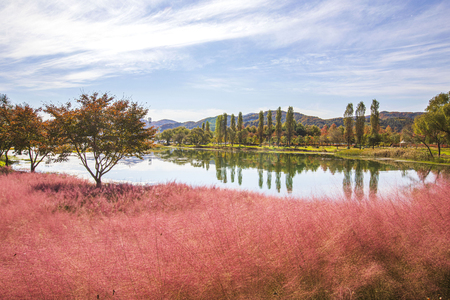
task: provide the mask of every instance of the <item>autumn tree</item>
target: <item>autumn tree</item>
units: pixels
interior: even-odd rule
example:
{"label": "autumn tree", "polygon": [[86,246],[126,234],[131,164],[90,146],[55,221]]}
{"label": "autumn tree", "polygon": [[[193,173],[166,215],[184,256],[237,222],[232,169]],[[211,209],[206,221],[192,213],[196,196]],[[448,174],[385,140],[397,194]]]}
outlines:
{"label": "autumn tree", "polygon": [[353,138],[353,104],[349,103],[346,108],[345,112],[344,113],[344,124],[345,130],[344,137],[347,144],[348,149],[349,148]]}
{"label": "autumn tree", "polygon": [[280,106],[277,110],[276,119],[276,126],[275,130],[277,137],[277,146],[279,146],[281,138],[282,132],[282,122],[281,124],[282,114],[281,108]]}
{"label": "autumn tree", "polygon": [[336,145],[337,149],[338,148],[340,143],[342,143],[344,139],[343,136],[342,131],[333,123],[330,128],[328,132],[329,132],[329,137],[331,142]]}
{"label": "autumn tree", "polygon": [[366,108],[363,102],[361,101],[357,106],[356,113],[355,111],[356,119],[355,130],[357,143],[359,144],[360,150],[362,146],[362,141],[364,133],[365,117],[365,112]]}
{"label": "autumn tree", "polygon": [[[53,117],[57,126],[61,131],[61,135],[72,147],[86,169],[94,179],[98,188],[102,186],[102,176],[108,172],[123,158],[135,156],[141,158],[145,152],[153,147],[153,141],[156,131],[153,127],[145,128],[146,124],[143,120],[148,110],[126,99],[116,100],[114,96],[110,96],[106,93],[100,95],[96,92],[91,95],[83,93],[76,101],[80,106],[74,109],[70,102],[60,106],[47,105],[45,111]],[[93,166],[89,160],[93,156]]]}
{"label": "autumn tree", "polygon": [[43,121],[41,116],[38,113],[41,109],[35,109],[26,104],[22,105],[15,105],[13,112],[13,121],[10,128],[14,137],[14,149],[17,154],[26,154],[30,161],[30,168],[31,172],[34,172],[36,168],[43,160],[47,158],[49,159],[59,153],[61,154],[57,160],[62,160],[65,158],[67,151],[58,151],[63,149],[63,143],[59,136],[59,128],[55,124],[54,120]]}
{"label": "autumn tree", "polygon": [[9,159],[8,154],[14,143],[13,130],[11,129],[13,114],[13,107],[10,102],[9,98],[5,94],[0,94],[0,158],[5,154],[5,163],[7,167],[9,164]]}

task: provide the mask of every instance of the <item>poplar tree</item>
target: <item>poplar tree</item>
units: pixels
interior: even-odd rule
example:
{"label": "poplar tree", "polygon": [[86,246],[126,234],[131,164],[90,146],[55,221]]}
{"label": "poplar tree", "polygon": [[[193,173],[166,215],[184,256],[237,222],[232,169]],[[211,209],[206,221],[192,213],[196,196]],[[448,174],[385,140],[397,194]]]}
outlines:
{"label": "poplar tree", "polygon": [[238,133],[239,145],[239,147],[243,139],[243,119],[242,112],[239,112],[238,116],[237,127]]}
{"label": "poplar tree", "polygon": [[215,134],[216,140],[218,145],[220,143],[222,136],[222,115],[218,115],[216,119]]}
{"label": "poplar tree", "polygon": [[380,130],[379,121],[379,102],[375,99],[372,100],[371,109],[371,114],[370,118],[371,128],[371,134],[369,138],[369,143],[374,149],[374,147],[379,141],[379,128]]}
{"label": "poplar tree", "polygon": [[243,129],[243,119],[242,112],[239,112],[238,117],[237,127],[238,131],[244,130]]}
{"label": "poplar tree", "polygon": [[272,112],[270,109],[267,114],[267,133],[269,144],[269,145],[271,144],[272,128]]}
{"label": "poplar tree", "polygon": [[231,130],[236,131],[236,123],[235,116],[233,113],[231,116],[231,120],[230,124]]}
{"label": "poplar tree", "polygon": [[290,146],[292,137],[295,129],[295,124],[293,107],[291,106],[289,106],[286,116],[286,120],[285,124],[286,130],[286,135],[288,146]]}
{"label": "poplar tree", "polygon": [[259,113],[259,118],[258,129],[257,133],[259,138],[260,145],[262,145],[263,141],[264,125],[264,114],[262,110]]}
{"label": "poplar tree", "polygon": [[281,107],[279,107],[277,111],[276,118],[276,127],[275,129],[277,137],[277,146],[279,146],[281,138],[282,132],[282,127],[281,120],[282,116]]}
{"label": "poplar tree", "polygon": [[224,140],[225,146],[227,142],[227,120],[228,118],[227,113],[224,113],[222,119],[222,125],[221,123],[222,128],[223,129],[221,129]]}
{"label": "poplar tree", "polygon": [[349,148],[353,138],[353,104],[349,103],[346,108],[345,112],[344,113],[344,123],[345,131],[344,136],[345,140],[347,143],[347,147]]}
{"label": "poplar tree", "polygon": [[229,138],[232,145],[233,147],[235,139],[236,135],[236,122],[234,114],[232,114],[231,117],[230,123]]}
{"label": "poplar tree", "polygon": [[205,131],[209,133],[210,129],[210,126],[209,121],[206,121]]}
{"label": "poplar tree", "polygon": [[357,142],[359,145],[361,150],[362,139],[364,134],[365,115],[365,112],[366,108],[363,102],[361,101],[358,105],[355,113],[356,117],[356,121],[355,130]]}

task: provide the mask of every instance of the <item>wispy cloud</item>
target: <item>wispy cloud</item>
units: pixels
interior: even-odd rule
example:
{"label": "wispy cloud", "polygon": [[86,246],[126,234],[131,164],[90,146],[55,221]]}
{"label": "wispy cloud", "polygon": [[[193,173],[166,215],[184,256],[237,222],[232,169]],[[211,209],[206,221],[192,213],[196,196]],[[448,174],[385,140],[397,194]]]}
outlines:
{"label": "wispy cloud", "polygon": [[396,97],[405,91],[410,94],[438,92],[448,85],[450,78],[448,67],[450,63],[450,29],[447,25],[450,5],[447,1],[432,1],[428,3],[389,1],[325,0],[320,1],[272,0],[201,0],[188,2],[163,0],[82,0],[78,1],[62,0],[4,0],[0,6],[0,87],[4,89],[19,87],[30,89],[55,89],[71,87],[85,87],[107,78],[132,74],[146,74],[161,70],[198,70],[179,84],[196,89],[245,92],[282,86],[294,92],[344,96],[384,94]]}

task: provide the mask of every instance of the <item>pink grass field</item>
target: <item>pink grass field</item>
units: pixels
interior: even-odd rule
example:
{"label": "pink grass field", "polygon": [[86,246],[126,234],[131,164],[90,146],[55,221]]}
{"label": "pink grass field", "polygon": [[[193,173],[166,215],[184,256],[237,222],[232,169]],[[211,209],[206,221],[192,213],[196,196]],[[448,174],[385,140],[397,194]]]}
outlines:
{"label": "pink grass field", "polygon": [[268,197],[255,193],[170,183],[152,186],[109,185],[98,191],[89,182],[63,175],[14,172],[0,176],[0,299],[376,299],[450,299],[450,182],[444,181],[407,193],[398,192],[390,197],[358,201],[338,199],[322,199],[308,200]]}

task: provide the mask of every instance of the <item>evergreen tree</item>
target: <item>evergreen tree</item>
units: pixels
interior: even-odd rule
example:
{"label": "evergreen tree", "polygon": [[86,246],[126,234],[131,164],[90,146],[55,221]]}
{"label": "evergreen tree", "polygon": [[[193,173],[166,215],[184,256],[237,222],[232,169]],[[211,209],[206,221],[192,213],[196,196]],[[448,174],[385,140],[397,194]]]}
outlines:
{"label": "evergreen tree", "polygon": [[282,127],[281,120],[282,116],[281,107],[279,107],[277,111],[276,118],[276,127],[275,129],[277,137],[277,145],[279,146],[281,138],[282,132]]}
{"label": "evergreen tree", "polygon": [[349,148],[353,138],[353,104],[351,103],[350,102],[347,106],[347,107],[344,114],[344,120],[345,132],[344,137],[348,147]]}
{"label": "evergreen tree", "polygon": [[267,114],[267,133],[269,145],[271,144],[272,128],[272,112],[270,109]]}
{"label": "evergreen tree", "polygon": [[293,107],[289,106],[286,116],[286,120],[285,124],[286,130],[286,136],[288,145],[290,146],[292,137],[295,129],[295,123]]}
{"label": "evergreen tree", "polygon": [[359,145],[361,150],[362,139],[364,134],[365,115],[365,112],[366,108],[363,102],[361,101],[358,105],[355,113],[356,117],[355,131],[356,135],[357,142]]}

